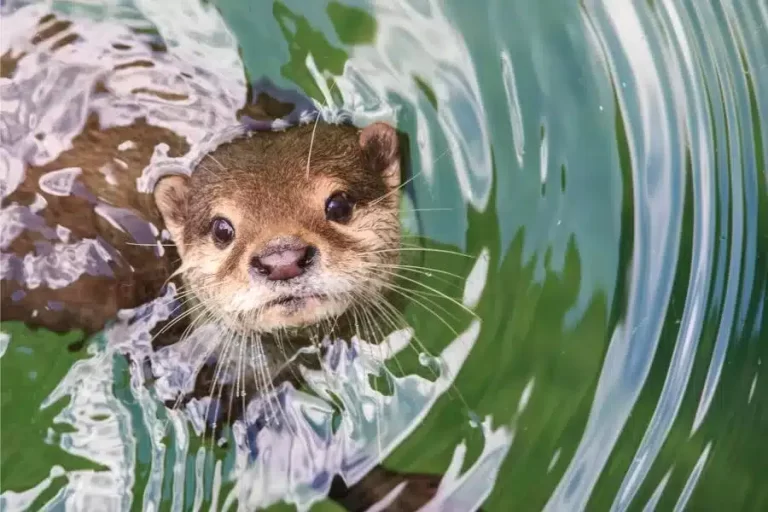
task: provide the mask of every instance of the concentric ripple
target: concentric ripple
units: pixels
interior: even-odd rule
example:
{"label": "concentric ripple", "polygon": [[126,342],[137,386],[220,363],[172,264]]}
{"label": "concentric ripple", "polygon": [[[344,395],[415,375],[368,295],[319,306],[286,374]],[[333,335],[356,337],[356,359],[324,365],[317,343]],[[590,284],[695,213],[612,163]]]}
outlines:
{"label": "concentric ripple", "polygon": [[[766,8],[746,3],[680,2],[665,0],[649,9],[624,2],[585,2],[583,19],[597,52],[604,56],[617,98],[617,105],[627,140],[634,198],[633,254],[628,262],[630,280],[626,309],[611,338],[584,436],[562,480],[548,503],[547,509],[583,510],[650,373],[666,322],[674,322],[675,341],[661,391],[645,432],[613,501],[612,510],[626,510],[637,494],[667,439],[679,415],[686,393],[698,392],[700,396],[690,429],[692,437],[704,422],[720,380],[730,343],[767,340],[761,311],[766,298],[766,267],[757,254],[760,232],[767,232],[765,151],[768,141],[761,129],[768,104],[754,95],[766,83]],[[684,509],[711,450],[707,443],[675,508]],[[692,370],[701,347],[711,353],[704,383],[690,389]],[[685,298],[681,312],[668,310],[674,296]],[[683,194],[693,210],[686,220],[683,208]],[[683,285],[684,293],[672,290]]]}
{"label": "concentric ripple", "polygon": [[[460,319],[414,302],[403,310],[413,329],[389,333],[387,352],[377,359],[368,340],[329,340],[324,373],[305,369],[306,390],[287,385],[252,401],[228,434],[233,442],[218,459],[202,437],[214,398],[193,399],[178,411],[162,404],[186,391],[204,357],[194,341],[218,335],[204,326],[184,342],[155,351],[150,347],[151,327],[171,316],[177,302],[174,289],[121,317],[77,355],[65,351],[61,338],[6,322],[0,325],[2,396],[2,510],[188,510],[268,507],[283,502],[305,511],[324,499],[335,473],[352,485],[383,460],[388,468],[441,475],[441,484],[425,510],[635,510],[765,510],[768,506],[765,473],[768,456],[767,387],[763,362],[768,358],[768,3],[762,0],[594,0],[500,1],[427,0],[303,2],[109,0],[102,2],[3,2],[0,54],[19,58],[13,78],[0,78],[1,278],[20,289],[67,287],[85,273],[107,275],[115,249],[99,241],[74,239],[68,226],[47,226],[41,215],[47,195],[68,195],[79,177],[79,168],[56,169],[40,179],[38,197],[31,205],[5,204],[25,176],[25,165],[51,162],[77,136],[89,111],[98,113],[104,127],[142,118],[183,135],[191,152],[172,159],[160,145],[136,187],[146,191],[166,169],[189,169],[200,154],[230,134],[249,87],[268,83],[303,98],[293,120],[348,117],[356,124],[387,119],[409,136],[410,164],[403,216],[408,236],[440,248],[419,256],[429,283],[476,312],[477,318]],[[23,40],[52,8],[80,36],[61,53],[53,44],[31,47]],[[142,243],[161,242],[158,228],[101,203],[95,212]],[[49,244],[21,257],[5,252],[25,228],[38,231]],[[114,93],[95,101],[90,92],[100,80]],[[382,509],[409,486],[397,486],[373,510]],[[282,422],[265,422],[277,404],[286,410]],[[152,53],[150,39],[161,39],[168,51]],[[388,394],[371,385],[376,378],[388,381]],[[125,67],[137,59],[153,61],[151,67]],[[165,98],[140,93],[145,90],[163,91]]]}

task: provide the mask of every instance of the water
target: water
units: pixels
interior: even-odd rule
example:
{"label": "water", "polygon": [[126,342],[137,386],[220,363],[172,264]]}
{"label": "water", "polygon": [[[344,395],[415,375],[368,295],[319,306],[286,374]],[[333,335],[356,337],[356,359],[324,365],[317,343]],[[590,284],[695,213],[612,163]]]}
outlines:
{"label": "water", "polygon": [[[180,347],[154,354],[148,347],[147,327],[169,313],[171,294],[134,312],[75,354],[65,348],[74,335],[56,336],[2,323],[2,503],[4,509],[197,509],[234,503],[267,504],[283,501],[330,510],[316,477],[340,469],[356,479],[383,455],[388,468],[445,475],[431,510],[466,510],[483,500],[485,510],[655,510],[763,510],[768,508],[768,402],[763,361],[768,361],[768,167],[768,6],[759,0],[472,2],[405,1],[381,2],[129,2],[55,2],[52,9],[75,20],[81,40],[53,59],[45,47],[22,59],[14,79],[2,81],[2,164],[4,197],[23,177],[23,161],[49,162],[77,135],[88,107],[113,124],[142,115],[185,136],[194,149],[183,159],[172,159],[159,148],[138,187],[146,189],[166,167],[185,167],[235,120],[248,84],[266,76],[278,89],[301,91],[329,118],[343,108],[357,124],[379,119],[392,121],[410,136],[412,177],[402,222],[436,247],[466,252],[472,259],[430,251],[419,264],[464,276],[461,287],[442,285],[436,272],[427,282],[476,310],[478,320],[459,313],[442,324],[416,303],[404,311],[415,333],[432,356],[418,357],[408,331],[393,335],[399,366],[353,355],[371,348],[362,339],[333,349],[335,380],[307,373],[310,390],[279,389],[274,398],[287,406],[290,428],[271,425],[258,431],[258,447],[273,448],[249,464],[243,423],[234,426],[231,445],[206,458],[210,447],[199,439],[203,406],[170,413],[160,401],[182,387],[196,356]],[[68,240],[66,227],[49,226],[57,257],[32,257],[20,278],[25,286],[64,286],[84,273],[99,249]],[[2,54],[50,9],[7,0],[2,6]],[[33,222],[45,204],[40,202],[19,209],[3,203],[2,246]],[[152,57],[155,67],[110,71],[117,65],[150,56],[145,41],[160,36],[170,51]],[[122,356],[152,358],[159,380],[147,387],[142,370]],[[105,77],[116,98],[96,104],[87,96],[95,81]],[[157,100],[136,91],[145,88],[188,94],[187,101]],[[48,177],[46,192],[67,193],[72,172]],[[370,386],[369,374],[390,375],[391,394]],[[336,429],[330,392],[348,406]],[[252,403],[251,419],[263,416],[269,401]],[[125,54],[110,46],[116,40],[133,48]],[[312,442],[295,443],[297,430]]]}

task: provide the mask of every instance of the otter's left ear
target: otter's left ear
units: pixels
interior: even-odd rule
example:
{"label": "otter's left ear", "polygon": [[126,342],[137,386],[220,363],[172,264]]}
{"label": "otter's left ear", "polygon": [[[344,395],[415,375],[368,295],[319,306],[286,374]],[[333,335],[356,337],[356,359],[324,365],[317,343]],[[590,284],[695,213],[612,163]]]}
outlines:
{"label": "otter's left ear", "polygon": [[184,248],[183,243],[183,226],[187,216],[187,206],[189,186],[189,179],[183,175],[169,175],[161,178],[155,186],[154,191],[154,196],[156,205],[171,236],[179,252],[183,257]]}
{"label": "otter's left ear", "polygon": [[360,132],[359,141],[371,170],[381,173],[388,188],[395,189],[400,185],[400,151],[398,135],[394,128],[382,122],[377,122],[366,127]]}

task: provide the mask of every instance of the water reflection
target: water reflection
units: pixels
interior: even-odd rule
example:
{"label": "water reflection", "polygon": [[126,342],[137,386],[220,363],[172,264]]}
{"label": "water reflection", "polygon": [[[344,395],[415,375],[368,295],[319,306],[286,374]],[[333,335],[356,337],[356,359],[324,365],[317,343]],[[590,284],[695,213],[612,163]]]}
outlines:
{"label": "water reflection", "polygon": [[[61,356],[61,339],[5,323],[2,327],[3,403],[3,507],[12,510],[62,507],[89,510],[265,506],[284,501],[306,508],[323,499],[336,472],[353,484],[385,457],[388,467],[443,475],[429,510],[507,509],[511,505],[534,509],[760,509],[763,459],[760,408],[766,406],[761,362],[767,358],[768,232],[768,101],[768,8],[760,1],[558,2],[351,2],[307,5],[299,1],[138,2],[56,3],[59,13],[76,17],[79,40],[56,54],[50,41],[18,61],[13,79],[2,78],[2,197],[21,186],[26,164],[44,165],[70,145],[92,109],[106,125],[124,125],[140,117],[181,134],[191,148],[180,157],[159,146],[137,186],[146,191],[164,171],[187,169],[228,131],[246,109],[247,91],[298,88],[313,99],[284,116],[288,123],[306,121],[315,109],[331,120],[342,111],[358,124],[389,119],[411,135],[413,162],[405,215],[412,233],[461,248],[475,259],[460,262],[438,253],[425,254],[420,264],[466,277],[460,289],[440,288],[478,311],[479,320],[458,325],[458,336],[413,303],[404,312],[425,347],[439,358],[413,356],[408,332],[391,336],[390,365],[366,355],[367,340],[329,341],[323,372],[306,370],[307,390],[287,385],[247,405],[244,416],[223,434],[233,445],[216,449],[200,433],[210,426],[206,400],[190,399],[179,412],[162,405],[188,391],[202,355],[181,344],[152,351],[149,328],[172,315],[174,291],[122,317],[81,354]],[[4,252],[24,228],[38,230],[54,249],[44,255],[3,256],[3,278],[23,285],[18,290],[66,286],[85,273],[98,273],[113,250],[92,240],[74,240],[66,226],[47,225],[44,195],[76,194],[77,167],[47,173],[39,182],[40,199],[26,206],[3,204],[0,245]],[[5,2],[0,54],[20,54],[19,43],[48,10],[40,4]],[[100,203],[98,213],[143,243],[163,240],[158,230]],[[8,467],[34,452],[42,455],[26,476],[8,476]],[[393,488],[373,510],[382,510],[409,487]],[[390,383],[388,394],[370,385],[376,375]],[[31,420],[46,425],[44,433],[24,428]],[[424,365],[439,369],[437,377],[423,378]],[[276,404],[288,411],[281,422],[274,419]],[[111,94],[90,94],[99,84]],[[117,162],[104,175],[120,174]]]}
{"label": "water reflection", "polygon": [[[743,277],[740,260],[753,267],[755,260],[748,248],[757,240],[745,245],[743,222],[757,222],[755,183],[745,198],[742,175],[755,175],[752,124],[760,119],[737,120],[736,112],[749,113],[749,108],[728,109],[733,99],[746,92],[744,75],[722,70],[723,62],[739,62],[736,55],[718,60],[713,70],[710,50],[729,50],[720,32],[708,30],[705,37],[700,28],[716,26],[711,6],[698,4],[694,7],[664,1],[651,11],[595,1],[585,5],[584,20],[592,31],[597,50],[604,53],[616,91],[629,146],[634,182],[635,222],[634,253],[631,262],[633,273],[626,316],[612,337],[585,435],[571,465],[548,506],[582,509],[646,381],[664,325],[663,317],[674,321],[678,333],[657,405],[613,503],[613,509],[625,509],[633,500],[667,438],[683,402],[707,316],[707,302],[711,300],[717,224],[723,240],[731,239],[730,266],[715,348],[693,426],[695,433],[709,405],[728,341],[736,332],[734,321],[736,294],[741,282],[747,285],[743,304],[748,304],[753,274],[750,267]],[[665,312],[674,280],[670,273],[679,259],[678,273],[690,273],[680,280],[687,289],[683,311],[671,318]],[[682,493],[676,508],[685,507],[709,452],[708,443]],[[693,201],[692,226],[680,233],[683,209],[682,193],[687,188],[686,202]],[[715,180],[719,180],[721,221],[716,224],[717,201]],[[649,46],[663,41],[662,34],[675,42],[658,50]],[[684,254],[678,253],[681,236],[692,245]],[[749,156],[745,163],[739,148],[747,146]],[[728,125],[741,127],[739,139],[735,129],[725,133]],[[711,102],[714,94],[722,95],[723,104]],[[716,292],[713,300],[718,310],[722,295]],[[720,159],[711,146],[720,141]],[[732,116],[712,113],[723,108]],[[752,203],[752,210],[747,215],[744,207]],[[633,133],[634,127],[644,127],[639,133]],[[664,61],[652,56],[665,55]],[[714,81],[701,80],[709,75]]]}
{"label": "water reflection", "polygon": [[673,282],[674,266],[668,263],[676,260],[679,249],[683,186],[682,121],[673,105],[684,99],[666,86],[677,68],[663,69],[665,62],[654,58],[657,49],[652,46],[660,41],[653,31],[657,28],[640,17],[637,7],[596,2],[585,7],[585,25],[592,30],[592,37],[599,50],[606,53],[606,62],[614,83],[624,82],[628,85],[617,90],[618,107],[624,120],[627,147],[632,168],[632,184],[634,207],[633,252],[626,271],[630,280],[626,310],[612,333],[584,436],[564,476],[547,505],[548,509],[583,509],[638,397],[649,371],[660,335]]}

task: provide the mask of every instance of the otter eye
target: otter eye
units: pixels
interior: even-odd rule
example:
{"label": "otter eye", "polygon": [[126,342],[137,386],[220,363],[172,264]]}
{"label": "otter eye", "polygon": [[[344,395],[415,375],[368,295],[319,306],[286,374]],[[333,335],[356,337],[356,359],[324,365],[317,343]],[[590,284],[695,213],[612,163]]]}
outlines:
{"label": "otter eye", "polygon": [[339,223],[345,223],[349,221],[352,215],[353,207],[353,203],[349,197],[344,192],[338,192],[333,194],[327,199],[325,207],[325,212],[327,220]]}
{"label": "otter eye", "polygon": [[218,246],[223,247],[229,244],[235,236],[235,232],[233,227],[230,222],[222,218],[218,217],[213,219],[211,226],[211,231],[214,241]]}

